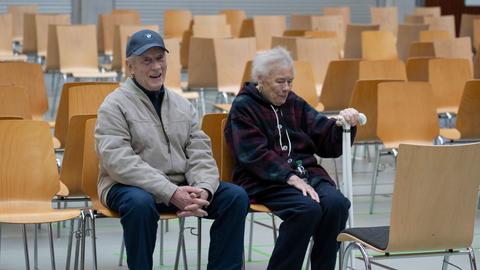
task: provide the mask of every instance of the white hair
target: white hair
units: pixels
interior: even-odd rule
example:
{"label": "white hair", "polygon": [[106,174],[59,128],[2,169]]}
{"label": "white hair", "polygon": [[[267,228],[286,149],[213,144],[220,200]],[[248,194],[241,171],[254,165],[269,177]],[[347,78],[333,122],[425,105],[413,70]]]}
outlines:
{"label": "white hair", "polygon": [[293,60],[289,52],[285,48],[281,47],[276,47],[272,49],[264,52],[262,52],[257,54],[253,60],[251,78],[256,82],[260,81],[259,80],[269,76],[273,70],[280,69],[290,69],[294,72]]}

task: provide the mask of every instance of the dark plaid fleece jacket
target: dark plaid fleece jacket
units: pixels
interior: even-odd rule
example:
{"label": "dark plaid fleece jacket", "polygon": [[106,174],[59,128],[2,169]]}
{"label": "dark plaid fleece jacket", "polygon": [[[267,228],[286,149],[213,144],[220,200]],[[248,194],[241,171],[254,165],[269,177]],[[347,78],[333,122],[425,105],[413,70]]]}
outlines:
{"label": "dark plaid fleece jacket", "polygon": [[[342,153],[342,128],[335,125],[335,120],[331,119],[318,112],[291,90],[285,103],[279,107],[272,106],[270,102],[260,95],[254,83],[246,83],[233,102],[224,131],[227,143],[235,159],[236,165],[233,177],[233,181],[245,188],[250,197],[254,198],[279,185],[284,186],[289,177],[293,174],[297,174],[297,162],[301,161],[302,165],[308,172],[308,179],[317,181],[322,178],[334,183],[323,167],[317,164],[314,154],[326,158],[339,157]],[[281,137],[277,126],[277,121],[276,114],[281,128]],[[285,146],[289,147],[288,136],[290,140],[291,151],[285,150]],[[352,128],[352,143],[356,129]],[[282,141],[280,146],[280,136]]]}

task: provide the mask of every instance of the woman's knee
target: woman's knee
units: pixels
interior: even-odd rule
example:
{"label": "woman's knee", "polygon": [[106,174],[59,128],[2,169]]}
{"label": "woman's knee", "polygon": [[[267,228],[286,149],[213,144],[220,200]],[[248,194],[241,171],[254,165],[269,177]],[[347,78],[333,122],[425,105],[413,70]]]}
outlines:
{"label": "woman's knee", "polygon": [[329,214],[342,215],[348,215],[348,212],[351,205],[350,201],[341,193],[338,190],[337,192],[329,194],[329,196],[327,196],[321,199],[321,203],[324,208],[326,209]]}

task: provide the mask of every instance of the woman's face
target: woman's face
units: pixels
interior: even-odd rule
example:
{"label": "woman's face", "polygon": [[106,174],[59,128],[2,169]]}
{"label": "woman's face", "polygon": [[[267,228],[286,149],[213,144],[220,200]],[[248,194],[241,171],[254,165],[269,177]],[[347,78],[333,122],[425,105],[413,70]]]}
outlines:
{"label": "woman's face", "polygon": [[292,84],[294,77],[292,68],[286,68],[282,67],[273,69],[271,73],[266,77],[259,80],[258,84],[259,90],[263,97],[267,99],[271,103],[276,106],[279,106],[285,103],[289,93],[292,89]]}

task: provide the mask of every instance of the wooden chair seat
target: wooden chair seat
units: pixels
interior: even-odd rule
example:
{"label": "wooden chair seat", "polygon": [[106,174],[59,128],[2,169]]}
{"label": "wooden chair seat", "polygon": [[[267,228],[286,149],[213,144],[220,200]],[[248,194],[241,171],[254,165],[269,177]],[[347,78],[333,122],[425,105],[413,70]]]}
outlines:
{"label": "wooden chair seat", "polygon": [[229,112],[231,108],[232,105],[230,104],[214,104],[214,106],[215,108],[220,110],[224,112]]}
{"label": "wooden chair seat", "polygon": [[250,206],[250,211],[255,212],[271,213],[272,212],[269,208],[262,204],[255,203],[251,203]]}
{"label": "wooden chair seat", "polygon": [[57,191],[56,196],[64,197],[69,195],[69,193],[70,193],[68,188],[61,180],[60,183],[60,188],[58,192]]}
{"label": "wooden chair seat", "polygon": [[26,62],[27,60],[27,55],[0,55],[0,61],[10,62],[11,61],[21,61]]}
{"label": "wooden chair seat", "polygon": [[56,222],[75,218],[80,215],[80,209],[52,209],[51,204],[52,203],[46,202],[18,201],[11,201],[9,202],[0,204],[0,223],[29,224],[36,224],[50,222]]}
{"label": "wooden chair seat", "polygon": [[440,129],[440,135],[449,139],[456,140],[458,140],[462,138],[461,133],[458,129],[454,128],[444,128]]}

